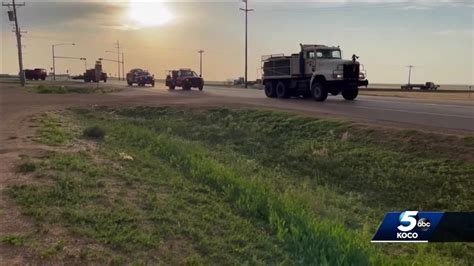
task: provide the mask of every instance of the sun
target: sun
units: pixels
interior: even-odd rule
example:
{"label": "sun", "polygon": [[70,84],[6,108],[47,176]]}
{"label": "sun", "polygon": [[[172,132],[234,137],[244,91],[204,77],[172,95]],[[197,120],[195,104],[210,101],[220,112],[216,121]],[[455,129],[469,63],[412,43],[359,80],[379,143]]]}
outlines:
{"label": "sun", "polygon": [[130,19],[135,21],[142,26],[158,26],[163,25],[169,23],[173,19],[173,15],[162,1],[157,0],[153,1],[149,0],[130,0],[128,15]]}

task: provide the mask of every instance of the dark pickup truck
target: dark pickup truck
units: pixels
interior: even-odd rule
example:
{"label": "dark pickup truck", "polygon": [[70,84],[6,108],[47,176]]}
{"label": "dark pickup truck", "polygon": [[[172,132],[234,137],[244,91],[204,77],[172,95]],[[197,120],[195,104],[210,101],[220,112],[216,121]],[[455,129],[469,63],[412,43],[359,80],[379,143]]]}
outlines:
{"label": "dark pickup truck", "polygon": [[203,78],[198,75],[193,71],[189,69],[180,69],[178,70],[171,70],[167,76],[165,82],[166,86],[168,86],[170,90],[174,90],[176,86],[177,87],[182,87],[183,90],[189,90],[192,88],[197,88],[201,91],[203,90],[204,82]]}
{"label": "dark pickup truck", "polygon": [[30,69],[28,69],[24,70],[25,76],[26,79],[29,80],[45,80],[47,76],[47,73],[45,69],[36,68],[32,70]]}

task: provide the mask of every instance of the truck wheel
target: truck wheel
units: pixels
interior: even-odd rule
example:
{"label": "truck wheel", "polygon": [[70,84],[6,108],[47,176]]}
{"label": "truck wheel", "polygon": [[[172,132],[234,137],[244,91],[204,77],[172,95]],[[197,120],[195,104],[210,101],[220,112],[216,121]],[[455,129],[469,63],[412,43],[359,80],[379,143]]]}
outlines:
{"label": "truck wheel", "polygon": [[276,93],[277,97],[282,99],[287,98],[291,97],[290,96],[289,90],[284,83],[280,81],[280,82],[277,83],[276,89]]}
{"label": "truck wheel", "polygon": [[155,81],[151,82],[152,87],[155,87],[155,82],[153,82]]}
{"label": "truck wheel", "polygon": [[132,86],[134,84],[132,82],[128,81],[127,82],[128,86]]}
{"label": "truck wheel", "polygon": [[46,78],[43,77],[42,80],[44,81]]}
{"label": "truck wheel", "polygon": [[357,87],[355,88],[351,88],[353,89],[346,90],[342,92],[342,95],[345,100],[351,100],[351,101],[355,99],[358,95],[358,89]]}
{"label": "truck wheel", "polygon": [[265,84],[265,95],[270,98],[275,98],[276,96],[276,91],[272,82],[271,81],[267,81]]}
{"label": "truck wheel", "polygon": [[169,85],[169,90],[175,90],[175,86],[173,85]]}
{"label": "truck wheel", "polygon": [[199,86],[198,90],[199,88],[199,91],[202,91],[203,90],[203,86],[201,86],[203,85]]}
{"label": "truck wheel", "polygon": [[311,93],[314,100],[322,102],[326,100],[328,96],[328,92],[327,90],[322,84],[318,83],[314,83],[312,86]]}

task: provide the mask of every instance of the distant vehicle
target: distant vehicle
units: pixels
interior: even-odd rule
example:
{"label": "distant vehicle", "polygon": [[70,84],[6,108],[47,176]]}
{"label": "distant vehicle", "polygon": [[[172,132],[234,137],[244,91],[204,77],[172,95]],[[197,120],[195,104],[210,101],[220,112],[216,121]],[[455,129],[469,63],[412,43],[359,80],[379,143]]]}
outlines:
{"label": "distant vehicle", "polygon": [[282,54],[272,55],[262,57],[263,69],[262,82],[265,87],[265,93],[267,97],[276,98],[302,97],[307,98],[311,97],[316,101],[325,101],[329,93],[332,95],[337,95],[341,93],[345,100],[354,100],[358,95],[358,87],[368,85],[365,71],[362,65],[357,62],[358,57],[353,55],[352,60],[343,60],[341,56],[341,51],[339,47],[331,47],[324,45],[315,45],[311,44],[307,45],[300,44],[301,49],[299,53],[292,54],[291,56],[286,56]]}
{"label": "distant vehicle", "polygon": [[197,88],[201,91],[203,90],[204,82],[203,78],[198,75],[190,69],[180,69],[178,70],[173,70],[169,71],[169,73],[166,78],[166,86],[168,86],[170,90],[174,90],[176,86],[177,87],[181,87],[185,90],[189,90],[192,88]]}
{"label": "distant vehicle", "polygon": [[137,68],[129,71],[126,76],[128,85],[131,86],[136,83],[139,86],[146,86],[144,85],[149,84],[153,86],[155,86],[155,82],[154,75],[151,75],[148,71],[141,69]]}
{"label": "distant vehicle", "polygon": [[36,68],[33,70],[28,69],[24,70],[25,76],[26,79],[31,80],[37,80],[42,79],[40,80],[45,80],[47,76],[47,71],[44,69]]}
{"label": "distant vehicle", "polygon": [[103,72],[102,73],[100,79],[96,77],[96,74],[95,69],[87,69],[83,76],[84,82],[96,82],[96,83],[100,81],[101,80],[105,82],[107,82],[107,73]]}
{"label": "distant vehicle", "polygon": [[236,86],[240,85],[244,85],[245,81],[244,77],[239,77],[239,78],[233,81],[233,85]]}
{"label": "distant vehicle", "polygon": [[436,83],[431,82],[427,82],[424,84],[410,84],[402,85],[401,88],[403,90],[413,90],[414,88],[418,88],[421,90],[436,90],[441,86],[434,84]]}

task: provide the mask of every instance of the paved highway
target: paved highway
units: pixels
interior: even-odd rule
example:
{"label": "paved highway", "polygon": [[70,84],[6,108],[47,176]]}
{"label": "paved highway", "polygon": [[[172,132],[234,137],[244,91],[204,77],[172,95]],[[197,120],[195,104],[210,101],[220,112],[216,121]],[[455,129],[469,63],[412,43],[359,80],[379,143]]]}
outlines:
{"label": "paved highway", "polygon": [[[266,98],[262,90],[207,86],[201,93],[195,89],[191,91],[183,91],[179,89],[170,92],[162,83],[158,83],[156,87],[129,87],[120,82],[113,80],[102,86],[124,87],[124,91],[107,94],[74,94],[56,95],[28,93],[14,88],[15,87],[0,89],[1,111],[2,117],[15,117],[17,113],[32,112],[53,108],[63,108],[78,105],[88,105],[92,104],[105,105],[171,105],[175,104],[189,106],[219,106],[265,108],[289,111],[322,117],[334,117],[352,120],[364,123],[428,130],[439,132],[470,134],[474,133],[474,101],[453,101],[439,102],[408,98],[372,96],[361,95],[354,101],[346,101],[340,96],[330,96],[327,101],[322,103],[303,99],[291,99],[283,100]],[[82,87],[84,83],[78,82]]]}
{"label": "paved highway", "polygon": [[300,111],[306,113],[323,114],[331,116],[348,118],[366,122],[382,122],[390,124],[401,123],[407,125],[418,126],[422,128],[435,128],[468,131],[474,131],[474,101],[450,102],[444,103],[429,101],[392,97],[369,96],[361,95],[354,101],[346,101],[340,96],[330,96],[327,101],[323,103],[300,99],[291,99],[283,100],[266,98],[263,91],[258,90],[208,86],[201,92],[193,90],[184,92],[178,89],[174,92],[170,92],[161,84],[157,84],[156,88],[148,87],[143,88],[135,87],[119,94],[124,95],[173,95],[186,98],[190,97],[198,99],[204,103],[207,99],[211,102],[217,102],[250,105],[287,110]]}

